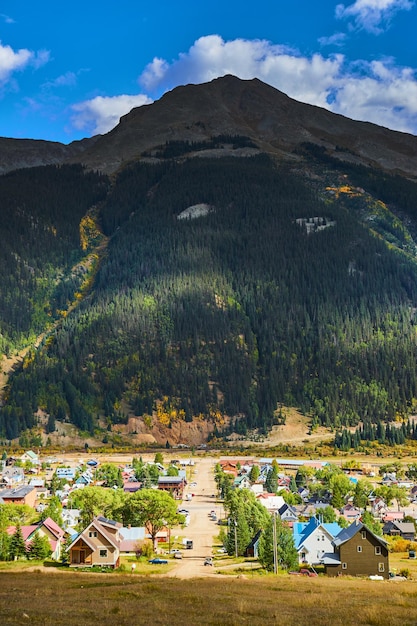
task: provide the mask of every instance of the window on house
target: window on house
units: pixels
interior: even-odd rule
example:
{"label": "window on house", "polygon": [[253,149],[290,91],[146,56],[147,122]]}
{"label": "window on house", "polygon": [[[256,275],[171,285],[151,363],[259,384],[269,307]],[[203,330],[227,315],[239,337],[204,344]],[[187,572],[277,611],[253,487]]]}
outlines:
{"label": "window on house", "polygon": [[366,531],[364,530],[362,531],[361,532],[362,539],[366,539]]}
{"label": "window on house", "polygon": [[375,546],[375,553],[376,555],[380,555],[381,553],[381,547],[379,546]]}
{"label": "window on house", "polygon": [[385,565],[382,561],[382,563],[378,563],[378,572],[384,572],[385,570]]}
{"label": "window on house", "polygon": [[342,569],[346,570],[347,568],[347,564],[348,563],[344,562],[342,564]]}
{"label": "window on house", "polygon": [[101,549],[99,555],[100,553],[100,557],[105,558],[103,557],[107,557],[107,549]]}
{"label": "window on house", "polygon": [[360,552],[358,553],[362,552],[362,546],[357,546],[357,552]]}
{"label": "window on house", "polygon": [[97,537],[97,531],[89,531],[89,537]]}

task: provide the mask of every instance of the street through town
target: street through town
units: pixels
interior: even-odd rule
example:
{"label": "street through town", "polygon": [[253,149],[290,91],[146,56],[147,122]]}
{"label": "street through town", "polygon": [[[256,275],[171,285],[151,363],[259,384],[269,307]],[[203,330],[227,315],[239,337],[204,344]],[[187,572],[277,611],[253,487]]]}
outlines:
{"label": "street through town", "polygon": [[217,490],[214,478],[214,471],[215,460],[203,458],[196,460],[195,471],[189,482],[195,482],[196,486],[188,486],[185,493],[195,494],[191,501],[184,501],[183,507],[190,512],[190,524],[184,531],[185,537],[193,542],[193,546],[191,550],[186,549],[182,550],[183,558],[177,561],[176,567],[170,571],[168,575],[183,578],[189,578],[213,575],[213,567],[204,565],[205,558],[212,555],[214,539],[218,534],[219,528],[216,522],[211,519],[210,512],[214,509],[218,518],[223,516],[223,508],[212,495],[217,495]]}

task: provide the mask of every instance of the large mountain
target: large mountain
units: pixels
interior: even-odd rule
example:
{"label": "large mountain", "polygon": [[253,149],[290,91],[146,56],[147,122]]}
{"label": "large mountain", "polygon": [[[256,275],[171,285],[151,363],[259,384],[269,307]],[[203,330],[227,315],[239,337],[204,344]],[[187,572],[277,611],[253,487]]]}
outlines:
{"label": "large mountain", "polygon": [[[414,410],[417,396],[417,350],[415,329],[417,305],[417,138],[353,120],[293,100],[257,80],[244,81],[228,76],[208,83],[177,88],[153,104],[133,110],[107,135],[68,145],[3,140],[3,160],[11,170],[0,178],[1,239],[0,348],[12,362],[19,349],[27,352],[5,387],[0,415],[0,437],[11,439],[41,422],[51,432],[57,422],[68,422],[107,441],[117,442],[116,430],[166,441],[197,441],[208,435],[265,431],[283,419],[283,405],[297,406],[316,423],[335,428],[365,424],[368,438],[393,438],[383,423],[406,417]],[[396,438],[412,434],[395,428]]]}
{"label": "large mountain", "polygon": [[240,135],[250,138],[259,149],[274,154],[286,154],[302,143],[308,142],[322,146],[338,157],[389,170],[417,176],[417,140],[415,136],[386,129],[370,123],[354,121],[318,107],[298,102],[257,79],[243,80],[229,75],[204,84],[181,86],[165,94],[159,101],[134,109],[122,118],[117,126],[107,134],[67,145],[45,141],[0,139],[0,172],[26,167],[67,162],[80,162],[93,169],[111,174],[130,162],[138,160],[144,152],[150,153],[168,141],[202,142],[218,135]]}

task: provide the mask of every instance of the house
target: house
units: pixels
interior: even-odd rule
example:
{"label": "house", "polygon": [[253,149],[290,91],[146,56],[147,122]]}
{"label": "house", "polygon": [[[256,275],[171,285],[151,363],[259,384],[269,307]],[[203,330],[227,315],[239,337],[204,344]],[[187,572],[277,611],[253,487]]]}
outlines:
{"label": "house", "polygon": [[[26,546],[27,551],[29,550],[33,539],[36,534],[47,537],[52,551],[51,558],[55,560],[60,560],[62,549],[66,536],[66,532],[49,517],[44,520],[32,525],[25,525],[21,526],[22,535]],[[9,536],[12,536],[16,530],[16,526],[9,526],[6,531]]]}
{"label": "house", "polygon": [[415,526],[413,522],[406,522],[390,520],[385,523],[383,527],[383,531],[384,535],[395,536],[399,536],[403,539],[411,541],[414,541],[416,532]]}
{"label": "house", "polygon": [[81,517],[81,513],[80,509],[73,509],[63,508],[62,513],[62,517],[64,524],[64,528],[68,530],[72,535],[71,529],[75,528],[80,521]]}
{"label": "house", "polygon": [[249,544],[246,549],[244,555],[247,557],[251,557],[258,558],[259,554],[259,544],[262,532],[262,530],[259,530],[254,536]]}
{"label": "house", "polygon": [[230,461],[224,461],[220,463],[223,473],[230,474],[236,477],[238,473],[237,465],[238,464]]}
{"label": "house", "polygon": [[135,493],[135,492],[140,490],[142,486],[142,482],[131,480],[126,480],[123,484],[123,488],[124,492],[131,493]]}
{"label": "house", "polygon": [[69,556],[69,567],[89,567],[98,566],[116,568],[119,566],[120,558],[120,531],[122,524],[99,516],[94,519],[73,541],[68,548]]}
{"label": "house", "polygon": [[93,474],[91,470],[90,469],[86,469],[77,479],[75,482],[76,485],[85,486],[89,486],[91,483],[93,479]]}
{"label": "house", "polygon": [[38,478],[33,478],[28,482],[29,486],[35,487],[36,490],[37,488],[37,492],[39,495],[39,490],[45,490],[45,483],[44,479]]}
{"label": "house", "polygon": [[382,480],[382,484],[385,485],[390,486],[397,485],[398,481],[395,472],[389,472],[384,474]]}
{"label": "house", "polygon": [[[180,459],[180,465],[183,467],[194,466],[195,462],[194,459],[190,458],[186,459]],[[184,446],[187,447],[189,446]]]}
{"label": "house", "polygon": [[278,477],[278,488],[281,489],[285,489],[289,490],[291,482],[291,477],[284,474],[279,474]]}
{"label": "house", "polygon": [[353,522],[355,520],[360,518],[362,513],[360,509],[351,504],[346,504],[340,511],[341,515],[349,522]]}
{"label": "house", "polygon": [[371,502],[371,512],[374,517],[382,517],[388,509],[386,502],[381,498],[379,497],[375,497]]}
{"label": "house", "polygon": [[70,467],[58,467],[55,472],[56,477],[62,479],[60,478],[64,478],[71,481],[75,479],[76,473],[76,468]]}
{"label": "house", "polygon": [[304,502],[308,502],[310,496],[310,492],[308,488],[304,486],[300,486],[297,491],[298,494]]}
{"label": "house", "polygon": [[25,451],[21,456],[20,459],[22,463],[30,462],[34,465],[39,465],[40,463],[39,457],[36,453],[31,450],[27,450],[29,451]]}
{"label": "house", "polygon": [[36,499],[37,495],[35,487],[30,486],[26,485],[24,486],[0,490],[0,503],[9,504],[25,504],[33,508],[35,507]]}
{"label": "house", "polygon": [[7,466],[2,470],[0,483],[2,486],[13,487],[24,483],[25,477],[23,468],[11,466]]}
{"label": "house", "polygon": [[397,511],[387,510],[382,516],[382,521],[385,523],[392,521],[401,521],[403,520],[405,515],[404,511]]}
{"label": "house", "polygon": [[234,480],[232,484],[232,488],[245,489],[243,488],[249,489],[251,485],[250,481],[247,475],[243,475],[237,476]]}
{"label": "house", "polygon": [[333,551],[333,542],[336,536],[340,533],[342,529],[336,522],[332,523],[323,523],[316,517],[311,517],[308,522],[297,522],[293,524],[293,532],[294,544],[298,553],[300,563],[307,563],[311,565],[316,565],[321,563],[324,554]]}
{"label": "house", "polygon": [[278,510],[281,520],[286,522],[290,525],[294,524],[293,523],[298,521],[298,514],[296,510],[290,505],[286,503],[285,502]]}
{"label": "house", "polygon": [[294,505],[293,508],[300,518],[310,519],[310,518],[315,516],[328,507],[330,505],[326,502],[309,502],[298,505]]}
{"label": "house", "polygon": [[165,491],[167,491],[173,495],[174,499],[182,499],[183,495],[184,489],[186,482],[184,478],[179,476],[162,476],[158,478],[158,489]]}
{"label": "house", "polygon": [[271,513],[276,512],[286,503],[283,497],[272,494],[266,492],[262,492],[264,493],[258,495],[256,499],[261,504]]}
{"label": "house", "polygon": [[122,527],[119,532],[120,538],[120,554],[125,555],[137,555],[140,551],[140,542],[143,542],[147,537],[145,527]]}
{"label": "house", "polygon": [[38,524],[38,528],[36,534],[47,537],[52,551],[51,557],[56,560],[59,560],[61,557],[62,550],[67,534],[55,521],[49,517],[44,520]]}
{"label": "house", "polygon": [[387,542],[376,535],[360,521],[356,520],[347,528],[342,530],[335,538],[333,542],[333,551],[325,554],[322,559],[326,572],[330,576],[348,575],[353,576],[381,576],[386,579],[389,577],[389,556]]}

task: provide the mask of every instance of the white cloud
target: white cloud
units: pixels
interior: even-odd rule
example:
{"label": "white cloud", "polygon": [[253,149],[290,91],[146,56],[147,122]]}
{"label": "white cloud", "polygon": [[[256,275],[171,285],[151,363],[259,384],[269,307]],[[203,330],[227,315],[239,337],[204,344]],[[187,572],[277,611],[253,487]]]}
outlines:
{"label": "white cloud", "polygon": [[77,83],[77,74],[73,72],[69,71],[59,76],[53,80],[47,82],[42,86],[47,88],[62,87],[74,87]]}
{"label": "white cloud", "polygon": [[321,46],[328,46],[326,45],[335,46],[342,46],[345,42],[347,38],[347,37],[346,33],[337,32],[339,33],[334,33],[333,35],[326,37],[322,37],[318,39],[319,42]]}
{"label": "white cloud", "polygon": [[356,0],[353,4],[347,6],[340,4],[336,6],[336,17],[339,19],[348,18],[353,18],[355,28],[362,29],[377,34],[381,33],[389,24],[391,18],[397,11],[404,10],[410,10],[414,5],[414,0]]}
{"label": "white cloud", "polygon": [[170,65],[165,60],[155,59],[146,68],[138,80],[141,85],[152,92],[161,88],[168,90],[180,84],[205,82],[227,74],[233,74],[243,79],[259,78],[276,87],[295,98],[306,99],[322,106],[326,104],[326,91],[333,82],[339,70],[342,58],[337,55],[327,59],[318,54],[309,58],[300,56],[296,51],[285,46],[274,45],[265,40],[247,40],[239,39],[227,42],[217,35],[210,35],[197,40],[187,53],[180,54],[179,59]]}
{"label": "white cloud", "polygon": [[320,106],[354,119],[368,121],[394,129],[417,134],[417,79],[414,69],[396,67],[393,59],[385,59],[371,63],[359,60],[349,65],[342,53],[326,57],[317,53],[310,57],[302,56],[298,51],[263,40],[248,41],[240,39],[227,42],[215,34],[197,40],[187,53],[183,53],[171,64],[162,59],[156,59],[146,67],[139,79],[140,83],[152,93],[167,91],[180,84],[205,82],[226,74],[233,74],[243,79],[258,78],[300,101]]}
{"label": "white cloud", "polygon": [[370,121],[389,128],[417,134],[417,83],[415,72],[409,68],[396,68],[391,61],[375,61],[365,65],[362,69],[364,73],[360,76],[348,75],[344,76],[336,95],[331,109],[354,119]]}
{"label": "white cloud", "polygon": [[0,18],[6,23],[8,24],[12,24],[15,23],[15,20],[9,16],[5,14],[0,14]]}
{"label": "white cloud", "polygon": [[37,69],[38,69],[50,61],[50,52],[47,50],[40,50],[33,54],[32,52],[32,54],[31,65]]}
{"label": "white cloud", "polygon": [[72,109],[75,113],[71,119],[72,125],[79,130],[86,130],[92,134],[103,134],[111,130],[119,121],[120,117],[129,112],[132,108],[152,103],[152,101],[148,96],[140,94],[138,95],[122,95],[111,97],[104,97],[100,96],[72,105]]}
{"label": "white cloud", "polygon": [[0,41],[0,84],[4,85],[15,71],[21,70],[28,65],[34,56],[32,52],[26,49],[21,49],[16,52],[8,45],[2,45]]}

